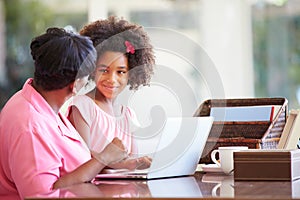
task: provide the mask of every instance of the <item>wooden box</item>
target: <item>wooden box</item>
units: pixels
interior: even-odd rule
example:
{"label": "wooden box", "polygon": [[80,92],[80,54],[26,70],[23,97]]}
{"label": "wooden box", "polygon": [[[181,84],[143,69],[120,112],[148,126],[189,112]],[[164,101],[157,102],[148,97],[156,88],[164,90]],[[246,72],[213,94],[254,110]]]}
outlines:
{"label": "wooden box", "polygon": [[296,180],[300,178],[300,149],[291,150],[275,149],[270,150],[262,149],[263,150],[255,149],[250,149],[237,152],[234,152],[234,180],[244,181],[253,180],[281,181],[292,181]]}
{"label": "wooden box", "polygon": [[279,105],[280,109],[275,117],[272,121],[235,121],[214,121],[205,146],[199,163],[212,163],[210,156],[211,152],[221,146],[247,146],[251,149],[274,149],[276,148],[287,119],[288,106],[288,102],[286,98],[247,98],[243,99],[210,99],[203,102],[199,107],[193,116],[210,116],[211,107],[226,107],[249,106],[272,105]]}

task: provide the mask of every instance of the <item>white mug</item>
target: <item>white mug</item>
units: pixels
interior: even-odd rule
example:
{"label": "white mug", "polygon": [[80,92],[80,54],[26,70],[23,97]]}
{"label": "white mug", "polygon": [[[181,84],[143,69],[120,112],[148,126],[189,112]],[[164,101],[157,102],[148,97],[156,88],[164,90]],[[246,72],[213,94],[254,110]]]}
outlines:
{"label": "white mug", "polygon": [[[220,182],[222,183],[218,183],[212,190],[212,196],[215,197],[234,197],[234,181],[233,176],[227,176]],[[220,192],[217,192],[218,191]]]}
{"label": "white mug", "polygon": [[[211,156],[212,161],[220,167],[224,173],[229,174],[233,171],[234,166],[233,153],[234,152],[242,150],[246,150],[249,148],[246,146],[221,146],[223,147],[219,147],[219,148],[212,151]],[[220,160],[219,162],[216,158],[217,152],[219,155],[219,160]]]}

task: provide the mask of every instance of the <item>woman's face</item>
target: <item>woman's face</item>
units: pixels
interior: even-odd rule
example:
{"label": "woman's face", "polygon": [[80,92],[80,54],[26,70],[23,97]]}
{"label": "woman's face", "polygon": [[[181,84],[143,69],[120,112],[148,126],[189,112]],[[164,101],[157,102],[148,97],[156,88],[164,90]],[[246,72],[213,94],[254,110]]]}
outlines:
{"label": "woman's face", "polygon": [[126,86],[128,82],[128,73],[129,69],[128,64],[128,60],[126,56],[122,53],[120,52],[106,51],[97,61],[97,66],[95,76],[95,81],[97,89],[107,98],[110,99],[115,99],[123,90]]}

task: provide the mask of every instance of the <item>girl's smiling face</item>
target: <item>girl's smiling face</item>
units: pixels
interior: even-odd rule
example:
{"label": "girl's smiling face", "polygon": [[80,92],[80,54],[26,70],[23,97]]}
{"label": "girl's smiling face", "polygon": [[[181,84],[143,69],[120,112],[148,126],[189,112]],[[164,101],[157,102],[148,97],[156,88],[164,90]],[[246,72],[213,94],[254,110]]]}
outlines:
{"label": "girl's smiling face", "polygon": [[123,90],[127,85],[129,76],[128,73],[129,69],[128,64],[128,59],[123,53],[119,52],[107,51],[98,59],[96,64],[97,66],[95,74],[95,81],[97,89],[107,98],[110,99],[115,99]]}

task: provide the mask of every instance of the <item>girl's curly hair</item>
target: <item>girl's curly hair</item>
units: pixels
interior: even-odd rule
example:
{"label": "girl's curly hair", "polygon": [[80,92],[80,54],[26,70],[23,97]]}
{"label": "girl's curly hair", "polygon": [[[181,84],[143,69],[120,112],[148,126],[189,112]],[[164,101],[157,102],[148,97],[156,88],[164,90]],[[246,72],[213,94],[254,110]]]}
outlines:
{"label": "girl's curly hair", "polygon": [[[102,55],[104,52],[109,51],[121,52],[125,54],[128,59],[129,71],[129,77],[128,84],[130,85],[130,89],[137,90],[140,85],[149,85],[150,80],[153,74],[155,62],[155,59],[152,46],[149,38],[142,26],[129,22],[122,18],[120,19],[115,16],[111,16],[104,20],[98,20],[89,24],[85,26],[80,30],[80,34],[86,36],[90,37],[97,51],[98,57]],[[134,51],[128,51],[128,41],[130,45],[134,48]]]}

